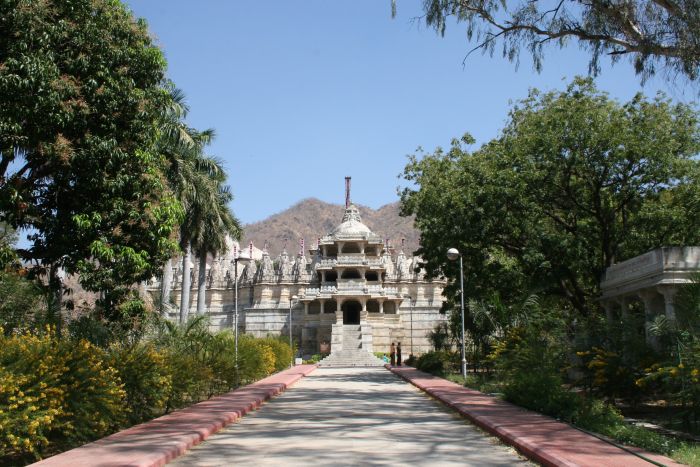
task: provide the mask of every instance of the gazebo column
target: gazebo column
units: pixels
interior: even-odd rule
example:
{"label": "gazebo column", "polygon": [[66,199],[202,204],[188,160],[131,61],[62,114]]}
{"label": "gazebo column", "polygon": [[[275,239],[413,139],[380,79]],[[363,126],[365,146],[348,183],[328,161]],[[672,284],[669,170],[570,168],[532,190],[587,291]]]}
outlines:
{"label": "gazebo column", "polygon": [[675,298],[678,288],[674,286],[661,286],[656,289],[664,296],[664,302],[665,314],[670,323],[675,323],[676,319],[675,308]]}
{"label": "gazebo column", "polygon": [[637,293],[644,305],[645,313],[645,335],[647,344],[654,348],[658,348],[658,338],[650,332],[650,326],[660,311],[663,312],[663,309],[659,311],[659,303],[662,299],[659,293],[652,289],[644,289]]}
{"label": "gazebo column", "polygon": [[620,304],[621,314],[621,321],[625,324],[629,323],[629,298],[627,297],[621,297],[618,301],[619,306]]}
{"label": "gazebo column", "polygon": [[607,323],[610,327],[611,326],[615,323],[614,302],[607,300],[605,300],[601,302],[601,303],[606,313],[606,317]]}

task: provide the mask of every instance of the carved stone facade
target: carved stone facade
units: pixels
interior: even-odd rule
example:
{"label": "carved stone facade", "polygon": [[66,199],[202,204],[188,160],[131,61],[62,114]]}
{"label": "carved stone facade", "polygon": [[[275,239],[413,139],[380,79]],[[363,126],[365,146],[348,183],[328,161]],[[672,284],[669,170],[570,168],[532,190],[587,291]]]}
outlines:
{"label": "carved stone facade", "polygon": [[[238,261],[238,315],[239,331],[257,336],[288,335],[290,323],[290,306],[292,331],[295,341],[305,356],[342,350],[343,326],[359,326],[363,350],[388,352],[391,342],[401,342],[406,356],[412,353],[418,355],[431,349],[427,334],[447,316],[440,313],[444,280],[426,280],[418,257],[409,257],[401,250],[395,258],[388,244],[362,223],[359,210],[349,203],[339,225],[327,235],[320,238],[313,247],[305,251],[302,240],[297,255],[289,255],[286,250],[273,260],[266,249],[259,250],[250,245],[241,255],[254,258],[244,266],[242,260]],[[209,260],[207,268],[207,311],[216,329],[233,328],[235,320],[234,285],[234,257],[242,253],[236,242],[231,242],[228,254]],[[177,320],[181,279],[181,259],[173,267],[170,297],[172,305],[170,316]],[[194,314],[197,301],[197,285],[193,282],[189,314]],[[151,283],[151,292],[157,294],[161,287],[159,283]],[[197,278],[197,260],[193,260],[192,278]]]}

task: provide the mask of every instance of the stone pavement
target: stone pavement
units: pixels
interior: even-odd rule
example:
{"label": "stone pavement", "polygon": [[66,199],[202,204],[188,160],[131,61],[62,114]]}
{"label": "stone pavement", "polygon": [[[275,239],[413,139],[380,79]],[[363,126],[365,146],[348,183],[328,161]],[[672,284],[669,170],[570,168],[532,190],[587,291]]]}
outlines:
{"label": "stone pavement", "polygon": [[176,466],[275,465],[387,465],[441,466],[458,465],[489,466],[528,465],[513,449],[504,446],[456,414],[382,368],[319,368],[283,394],[207,440],[170,464]]}
{"label": "stone pavement", "polygon": [[316,368],[316,365],[301,365],[281,372],[239,389],[116,433],[107,437],[46,459],[33,465],[45,467],[90,467],[161,466],[178,456],[207,437],[251,411],[261,406],[263,402],[280,393]]}
{"label": "stone pavement", "polygon": [[389,369],[463,415],[485,430],[497,436],[535,461],[548,466],[632,467],[647,467],[654,465],[677,466],[681,465],[666,457],[641,450],[637,448],[627,448],[640,456],[635,456],[629,452],[546,416],[518,407],[506,402],[451,382],[419,371],[409,367],[390,368]]}

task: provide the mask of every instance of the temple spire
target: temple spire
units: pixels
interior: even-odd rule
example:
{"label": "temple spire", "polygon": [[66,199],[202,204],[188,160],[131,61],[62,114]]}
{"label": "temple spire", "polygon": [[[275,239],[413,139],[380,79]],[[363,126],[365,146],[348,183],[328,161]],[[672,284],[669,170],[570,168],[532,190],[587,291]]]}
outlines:
{"label": "temple spire", "polygon": [[350,195],[351,177],[347,176],[345,178],[345,208],[347,209],[350,205]]}

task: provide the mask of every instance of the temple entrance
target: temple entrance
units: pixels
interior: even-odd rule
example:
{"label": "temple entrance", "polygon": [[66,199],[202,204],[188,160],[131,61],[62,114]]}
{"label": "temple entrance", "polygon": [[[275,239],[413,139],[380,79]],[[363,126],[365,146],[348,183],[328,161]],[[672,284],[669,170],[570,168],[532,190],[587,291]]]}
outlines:
{"label": "temple entrance", "polygon": [[351,300],[343,303],[341,308],[343,313],[343,325],[355,325],[360,324],[360,313],[362,309],[362,305],[357,301]]}

